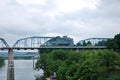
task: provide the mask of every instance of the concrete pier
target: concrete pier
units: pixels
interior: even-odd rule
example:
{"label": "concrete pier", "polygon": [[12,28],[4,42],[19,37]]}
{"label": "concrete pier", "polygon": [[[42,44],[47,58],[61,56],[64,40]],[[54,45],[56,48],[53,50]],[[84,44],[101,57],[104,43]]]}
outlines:
{"label": "concrete pier", "polygon": [[7,80],[14,80],[14,60],[13,49],[9,49],[8,54],[8,62],[7,75]]}

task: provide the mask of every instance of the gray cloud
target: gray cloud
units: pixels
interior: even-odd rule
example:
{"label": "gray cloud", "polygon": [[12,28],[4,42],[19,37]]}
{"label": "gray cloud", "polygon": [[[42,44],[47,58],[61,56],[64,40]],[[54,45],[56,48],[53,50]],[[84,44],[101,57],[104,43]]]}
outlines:
{"label": "gray cloud", "polygon": [[90,9],[86,8],[72,12],[65,13],[61,12],[59,12],[57,6],[56,8],[56,3],[52,0],[51,1],[47,0],[46,5],[23,5],[15,1],[9,0],[3,0],[1,1],[0,2],[0,37],[2,37],[6,39],[10,44],[13,44],[15,41],[16,40],[23,37],[36,36],[42,36],[46,35],[50,36],[50,34],[52,34],[51,36],[54,36],[58,34],[61,35],[66,35],[74,37],[76,40],[76,41],[87,38],[92,37],[112,37],[116,34],[120,32],[120,8],[120,4],[119,6],[120,0],[100,0],[99,4],[96,7],[96,9]]}

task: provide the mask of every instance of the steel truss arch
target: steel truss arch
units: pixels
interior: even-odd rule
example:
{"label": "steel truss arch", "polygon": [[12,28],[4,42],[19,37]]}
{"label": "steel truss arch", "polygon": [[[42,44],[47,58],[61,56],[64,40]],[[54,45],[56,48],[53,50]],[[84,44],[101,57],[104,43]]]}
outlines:
{"label": "steel truss arch", "polygon": [[35,37],[30,37],[24,38],[17,40],[15,44],[14,43],[13,48],[16,47],[21,47],[19,48],[24,47],[32,47],[30,48],[35,47],[39,47],[45,43],[47,41],[55,37],[45,37],[33,36]]}
{"label": "steel truss arch", "polygon": [[2,38],[0,38],[0,48],[10,48],[7,42]]}

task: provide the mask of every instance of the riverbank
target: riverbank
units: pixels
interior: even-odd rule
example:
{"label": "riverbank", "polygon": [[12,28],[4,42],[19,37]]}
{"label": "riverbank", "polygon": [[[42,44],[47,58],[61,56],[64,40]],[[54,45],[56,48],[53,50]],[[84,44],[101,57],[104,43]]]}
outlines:
{"label": "riverbank", "polygon": [[0,68],[4,63],[5,58],[4,57],[0,57]]}

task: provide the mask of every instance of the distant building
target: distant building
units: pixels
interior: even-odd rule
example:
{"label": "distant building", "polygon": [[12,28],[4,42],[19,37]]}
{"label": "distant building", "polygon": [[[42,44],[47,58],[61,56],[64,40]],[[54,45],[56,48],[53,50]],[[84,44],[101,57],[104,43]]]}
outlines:
{"label": "distant building", "polygon": [[66,36],[61,37],[59,36],[56,37],[49,40],[44,44],[47,46],[73,46],[74,44],[74,43],[73,39]]}

